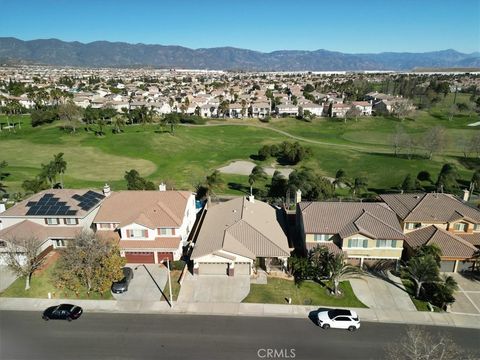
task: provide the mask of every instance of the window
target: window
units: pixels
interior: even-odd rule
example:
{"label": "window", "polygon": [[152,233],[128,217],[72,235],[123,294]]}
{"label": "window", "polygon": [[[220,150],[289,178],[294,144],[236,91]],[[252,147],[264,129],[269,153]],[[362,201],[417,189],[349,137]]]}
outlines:
{"label": "window", "polygon": [[396,240],[376,240],[376,247],[379,248],[395,248],[396,246]]}
{"label": "window", "polygon": [[6,247],[6,241],[1,241],[0,239],[0,247]]}
{"label": "window", "polygon": [[65,224],[68,225],[74,225],[78,224],[78,219],[74,218],[65,218],[64,221]]}
{"label": "window", "polygon": [[454,225],[454,229],[455,231],[464,232],[467,230],[467,224],[463,223],[455,223]]}
{"label": "window", "polygon": [[421,227],[421,223],[406,223],[406,229],[410,230],[414,229],[419,228]]}
{"label": "window", "polygon": [[107,223],[101,223],[97,225],[99,226],[98,227],[101,229],[110,229],[111,225]]}
{"label": "window", "polygon": [[473,230],[474,231],[480,231],[480,224],[475,224]]}
{"label": "window", "polygon": [[351,248],[367,248],[368,246],[368,239],[364,238],[352,238],[348,240],[348,247]]}
{"label": "window", "polygon": [[317,241],[326,241],[331,240],[329,239],[333,236],[329,234],[314,234],[314,240]]}
{"label": "window", "polygon": [[46,224],[51,225],[58,225],[59,223],[59,219],[57,218],[47,218],[46,220],[45,218]]}
{"label": "window", "polygon": [[158,228],[157,231],[158,235],[163,236],[172,236],[174,233],[174,229],[172,228]]}
{"label": "window", "polygon": [[148,230],[138,229],[132,229],[134,230],[130,230],[130,236],[128,237],[134,237],[139,238],[144,237],[148,237]]}
{"label": "window", "polygon": [[62,239],[56,239],[58,240],[53,240],[55,245],[55,248],[61,247],[65,247],[66,245],[65,241]]}

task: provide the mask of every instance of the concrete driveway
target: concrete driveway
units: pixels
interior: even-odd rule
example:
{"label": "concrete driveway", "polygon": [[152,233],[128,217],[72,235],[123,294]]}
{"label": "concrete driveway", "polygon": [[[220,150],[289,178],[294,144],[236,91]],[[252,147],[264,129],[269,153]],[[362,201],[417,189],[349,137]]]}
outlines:
{"label": "concrete driveway", "polygon": [[232,277],[220,275],[218,276],[214,275],[192,276],[189,272],[183,281],[177,301],[180,302],[211,302],[234,303],[239,303],[250,293],[250,276],[246,275],[237,275]]}
{"label": "concrete driveway", "polygon": [[370,308],[376,310],[416,311],[416,308],[407,292],[405,291],[400,279],[388,273],[388,280],[385,280],[379,277],[373,276],[363,276],[358,279],[350,279],[351,286],[357,298]]}
{"label": "concrete driveway", "polygon": [[480,315],[480,276],[474,277],[469,276],[467,272],[467,274],[452,273],[454,274],[447,274],[454,277],[458,284],[459,290],[455,292],[454,296],[456,300],[453,304],[451,308],[452,313]]}
{"label": "concrete driveway", "polygon": [[158,301],[163,297],[162,292],[164,290],[168,277],[167,269],[162,265],[149,264],[145,265],[131,264],[126,265],[134,270],[134,276],[129,285],[129,288],[127,292],[120,294],[112,294],[114,298],[120,301]]}
{"label": "concrete driveway", "polygon": [[13,273],[8,266],[0,265],[0,292],[4,290],[10,286],[18,277],[18,276]]}

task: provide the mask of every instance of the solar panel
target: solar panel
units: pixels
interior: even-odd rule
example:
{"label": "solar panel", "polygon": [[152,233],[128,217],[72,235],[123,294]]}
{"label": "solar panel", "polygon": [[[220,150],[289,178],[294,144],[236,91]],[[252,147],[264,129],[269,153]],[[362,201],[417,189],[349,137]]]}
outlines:
{"label": "solar panel", "polygon": [[77,211],[78,210],[68,210],[65,215],[72,216],[72,215],[76,215]]}
{"label": "solar panel", "polygon": [[81,196],[77,194],[76,194],[72,196],[73,199],[81,201],[83,199],[82,196]]}
{"label": "solar panel", "polygon": [[42,197],[46,198],[50,198],[54,196],[54,194],[46,194]]}
{"label": "solar panel", "polygon": [[29,202],[25,205],[28,207],[34,206],[37,202]]}

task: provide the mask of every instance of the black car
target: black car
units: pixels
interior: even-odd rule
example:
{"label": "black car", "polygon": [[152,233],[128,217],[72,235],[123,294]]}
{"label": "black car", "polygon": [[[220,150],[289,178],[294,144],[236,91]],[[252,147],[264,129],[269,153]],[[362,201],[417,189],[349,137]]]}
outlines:
{"label": "black car", "polygon": [[111,287],[111,291],[116,294],[125,292],[129,289],[128,288],[130,282],[133,278],[133,271],[130,267],[125,267],[121,270],[123,270],[124,278],[118,282],[114,282]]}
{"label": "black car", "polygon": [[60,304],[62,305],[53,306],[46,309],[43,313],[42,318],[47,321],[51,319],[64,320],[71,321],[79,318],[83,311],[81,307],[75,305],[69,304]]}

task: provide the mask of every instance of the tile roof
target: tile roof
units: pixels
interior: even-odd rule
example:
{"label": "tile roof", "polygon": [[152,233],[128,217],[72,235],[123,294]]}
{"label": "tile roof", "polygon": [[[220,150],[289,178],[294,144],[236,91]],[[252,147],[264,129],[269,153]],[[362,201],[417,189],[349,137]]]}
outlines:
{"label": "tile roof", "polygon": [[317,247],[325,246],[329,251],[331,253],[335,255],[343,252],[336,244],[330,241],[328,242],[307,242],[306,245],[306,249],[309,251]]}
{"label": "tile roof", "polygon": [[210,206],[207,212],[192,253],[192,260],[222,250],[253,259],[257,257],[278,257],[289,256],[290,252],[288,241],[282,226],[282,220],[279,211],[266,203],[256,200],[252,203],[245,198],[241,197],[214,206]]}
{"label": "tile roof", "polygon": [[472,257],[474,253],[477,249],[467,241],[456,235],[434,225],[433,225],[416,230],[406,234],[406,243],[413,249],[425,244],[435,244],[439,246],[442,251],[442,257],[447,257],[465,259]]}
{"label": "tile roof", "polygon": [[381,195],[382,200],[404,221],[432,222],[433,223],[445,223],[462,219],[466,219],[475,223],[480,223],[480,211],[464,203],[450,194],[431,193],[425,194],[393,194]]}
{"label": "tile roof", "polygon": [[395,214],[389,207],[382,203],[327,202],[301,202],[299,206],[303,219],[305,233],[316,234],[338,234],[343,238],[356,234],[362,234],[373,239],[396,239],[403,240],[404,236]]}
{"label": "tile roof", "polygon": [[131,249],[158,249],[158,250],[162,249],[177,250],[180,244],[181,238],[176,238],[158,237],[153,240],[123,240],[123,239],[119,241],[119,247],[124,250]]}
{"label": "tile roof", "polygon": [[189,197],[193,194],[191,192],[183,191],[121,191],[114,192],[105,200],[95,218],[93,222],[98,223],[106,222],[111,223],[118,223],[120,227],[134,223],[142,225],[151,229],[155,229],[159,227],[179,227],[182,223]]}
{"label": "tile roof", "polygon": [[480,247],[480,233],[478,232],[474,233],[468,234],[459,234],[457,235],[471,244],[475,246]]}
{"label": "tile roof", "polygon": [[[64,217],[71,218],[69,217],[82,218],[88,214],[94,209],[98,207],[104,200],[99,200],[99,202],[89,210],[82,209],[79,205],[81,201],[74,198],[74,196],[81,196],[90,191],[94,192],[103,197],[103,194],[99,191],[95,191],[88,189],[47,189],[33,195],[27,199],[20,202],[0,214],[0,217],[38,217],[42,218],[49,217]],[[75,215],[36,215],[27,215],[27,213],[31,207],[29,203],[37,202],[45,196],[45,195],[54,197],[60,202],[65,203],[64,205],[69,207],[69,210],[76,211]]]}
{"label": "tile roof", "polygon": [[10,241],[16,238],[26,238],[34,235],[41,243],[50,238],[57,238],[62,239],[69,238],[73,238],[84,228],[81,226],[44,226],[28,220],[25,220],[8,227],[0,231],[0,239]]}

